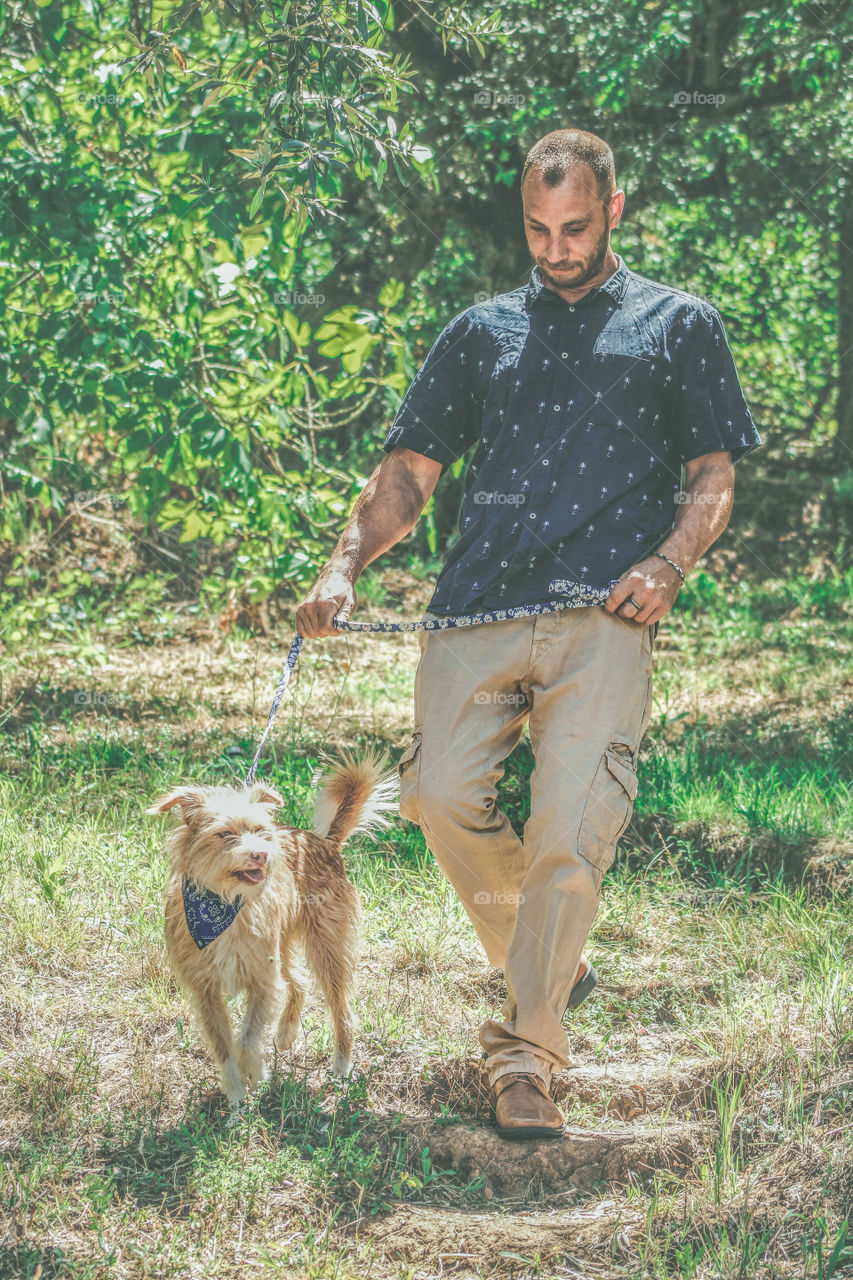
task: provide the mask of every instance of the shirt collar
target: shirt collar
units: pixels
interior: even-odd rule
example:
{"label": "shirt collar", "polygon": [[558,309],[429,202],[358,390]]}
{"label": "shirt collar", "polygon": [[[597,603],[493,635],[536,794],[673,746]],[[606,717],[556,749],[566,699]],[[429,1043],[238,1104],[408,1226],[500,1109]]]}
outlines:
{"label": "shirt collar", "polygon": [[[617,269],[600,285],[590,291],[573,306],[584,304],[602,293],[610,295],[617,304],[621,302],[627,287],[629,271],[622,257],[617,254]],[[538,265],[534,264],[531,270],[525,298],[525,306],[529,306],[543,297],[547,300],[555,299],[567,305],[561,296],[544,284]]]}

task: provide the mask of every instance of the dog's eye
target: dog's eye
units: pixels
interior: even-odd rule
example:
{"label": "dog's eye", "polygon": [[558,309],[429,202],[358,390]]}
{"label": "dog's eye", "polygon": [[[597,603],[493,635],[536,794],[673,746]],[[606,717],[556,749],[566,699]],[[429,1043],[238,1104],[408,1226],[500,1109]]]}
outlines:
{"label": "dog's eye", "polygon": [[215,833],[216,837],[221,840],[227,840],[231,838],[233,834],[231,831],[223,830]]}

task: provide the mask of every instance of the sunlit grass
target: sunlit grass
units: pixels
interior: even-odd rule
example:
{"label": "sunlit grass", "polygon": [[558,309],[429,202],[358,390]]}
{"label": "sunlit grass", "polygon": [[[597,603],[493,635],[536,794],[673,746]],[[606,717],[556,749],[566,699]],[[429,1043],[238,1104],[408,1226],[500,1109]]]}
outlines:
{"label": "sunlit grass", "polygon": [[[247,635],[115,654],[107,638],[90,629],[79,648],[66,639],[0,658],[8,704],[24,700],[8,721],[0,777],[0,1115],[3,1121],[0,1214],[27,1226],[0,1257],[0,1273],[104,1277],[281,1275],[324,1278],[422,1275],[413,1262],[380,1262],[349,1233],[407,1201],[484,1212],[488,1178],[447,1175],[403,1140],[377,1146],[370,1123],[381,1115],[432,1116],[443,1123],[489,1124],[462,1081],[429,1102],[428,1083],[479,1059],[478,1024],[500,1014],[502,975],[489,970],[472,927],[416,828],[401,822],[378,839],[354,838],[345,858],[366,910],[358,993],[357,1077],[345,1085],[328,1075],[331,1034],[323,1002],[311,995],[301,1037],[232,1128],[192,1012],[171,979],[162,944],[163,832],[142,813],[151,797],[180,779],[239,781],[248,765],[288,641],[260,645]],[[788,589],[718,596],[706,583],[660,631],[653,720],[640,757],[640,789],[631,830],[609,874],[588,946],[601,978],[600,990],[570,1021],[572,1055],[601,1074],[561,1103],[570,1126],[620,1133],[626,1124],[608,1104],[641,1067],[656,1104],[637,1124],[697,1126],[701,1142],[692,1168],[593,1192],[616,1204],[610,1262],[628,1276],[809,1278],[842,1274],[852,1256],[839,1206],[849,1179],[853,988],[850,891],[813,890],[782,864],[750,862],[750,843],[808,856],[821,840],[849,841],[851,812],[850,618],[841,580],[817,601],[833,642],[815,663],[813,621],[774,618],[793,601]],[[311,811],[311,775],[322,751],[381,740],[396,752],[408,735],[416,642],[411,636],[351,637],[311,649],[265,752],[261,771],[286,797],[282,821],[302,825]],[[526,738],[508,763],[502,798],[517,829],[527,816],[526,784],[533,761]],[[113,702],[74,704],[79,688],[111,691]],[[628,1256],[619,1244],[621,1213],[632,1223]],[[667,1091],[686,1071],[696,1090]],[[544,1262],[525,1274],[557,1275]]]}

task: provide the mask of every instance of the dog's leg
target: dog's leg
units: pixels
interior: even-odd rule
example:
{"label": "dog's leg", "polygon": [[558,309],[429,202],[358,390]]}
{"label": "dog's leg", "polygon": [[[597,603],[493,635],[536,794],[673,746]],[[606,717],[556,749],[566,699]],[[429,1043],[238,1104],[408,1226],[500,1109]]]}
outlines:
{"label": "dog's leg", "polygon": [[234,1050],[233,1034],[229,1014],[221,991],[206,987],[203,992],[195,991],[196,1003],[205,1037],[220,1070],[221,1086],[231,1108],[236,1107],[245,1097],[245,1089]]}
{"label": "dog's leg", "polygon": [[306,998],[308,975],[304,966],[292,959],[288,949],[284,954],[282,963],[284,972],[288,980],[290,989],[287,1005],[281,1015],[275,1037],[276,1048],[282,1053],[293,1045],[299,1033],[301,1013]]}
{"label": "dog's leg", "polygon": [[237,1058],[243,1079],[249,1088],[268,1078],[269,1074],[263,1055],[263,1048],[271,1025],[280,1006],[284,993],[283,985],[279,980],[263,987],[254,987],[249,990],[246,1010],[237,1046]]}
{"label": "dog's leg", "polygon": [[333,1070],[343,1076],[348,1076],[352,1068],[352,1048],[356,1025],[351,1003],[358,952],[360,909],[356,891],[347,880],[336,890],[340,897],[335,909],[316,913],[312,921],[312,927],[306,930],[306,952],[308,961],[329,1005],[335,1030],[336,1049],[332,1061]]}

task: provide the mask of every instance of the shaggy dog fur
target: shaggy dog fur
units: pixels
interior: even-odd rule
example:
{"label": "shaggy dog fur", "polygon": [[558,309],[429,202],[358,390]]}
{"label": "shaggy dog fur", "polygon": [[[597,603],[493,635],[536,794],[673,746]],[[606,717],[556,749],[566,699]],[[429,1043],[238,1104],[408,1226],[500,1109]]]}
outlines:
{"label": "shaggy dog fur", "polygon": [[[241,791],[231,787],[182,786],[157,800],[146,812],[156,815],[180,806],[181,820],[167,840],[171,861],[165,908],[165,938],[173,974],[194,1000],[207,1042],[220,1070],[222,1087],[231,1106],[239,1105],[250,1087],[267,1076],[262,1052],[275,1021],[277,1049],[289,1049],[298,1033],[308,974],[299,956],[303,953],[331,1009],[336,1043],[332,1067],[342,1075],[350,1074],[355,1026],[352,1005],[361,913],[357,891],[346,877],[340,848],[351,833],[388,826],[398,782],[396,773],[383,776],[386,758],[370,754],[360,761],[343,752],[340,761],[312,781],[321,783],[312,815],[313,831],[277,825],[272,812],[284,803],[277,791],[262,782]],[[241,896],[243,904],[232,923],[209,944],[200,949],[189,932],[182,896],[184,878],[230,902]],[[248,992],[246,1014],[235,1044],[225,996]]]}

